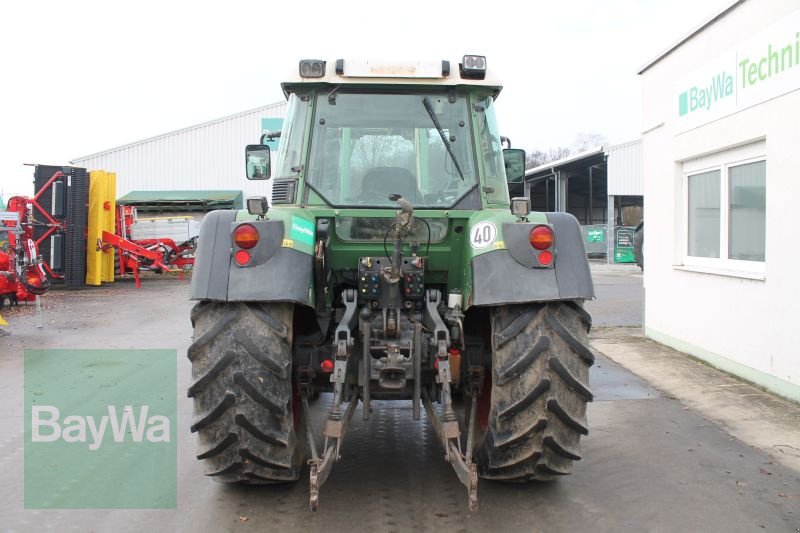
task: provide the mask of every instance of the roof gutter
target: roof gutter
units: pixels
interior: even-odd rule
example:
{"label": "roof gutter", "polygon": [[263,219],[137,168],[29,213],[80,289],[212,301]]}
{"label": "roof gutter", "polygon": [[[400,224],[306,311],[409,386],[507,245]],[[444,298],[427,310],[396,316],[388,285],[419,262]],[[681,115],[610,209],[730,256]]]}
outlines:
{"label": "roof gutter", "polygon": [[703,30],[723,17],[733,9],[747,0],[736,0],[731,3],[723,7],[707,20],[696,27],[683,37],[673,44],[668,47],[654,58],[646,63],[638,69],[637,74],[641,75],[646,71],[659,62]]}

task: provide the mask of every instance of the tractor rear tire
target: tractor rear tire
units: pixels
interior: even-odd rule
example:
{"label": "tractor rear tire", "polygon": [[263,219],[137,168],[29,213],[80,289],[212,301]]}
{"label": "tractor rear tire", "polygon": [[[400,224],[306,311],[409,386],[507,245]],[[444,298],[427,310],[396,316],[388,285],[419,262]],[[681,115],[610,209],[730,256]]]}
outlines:
{"label": "tractor rear tire", "polygon": [[256,484],[291,482],[299,478],[305,456],[305,426],[300,413],[299,398],[292,382],[291,353],[293,305],[283,303],[224,303],[203,301],[194,306],[191,315],[195,340],[188,349],[188,356],[192,364],[192,383],[187,392],[194,402],[194,416],[190,431],[198,433],[198,459],[204,461],[206,474],[222,482]]}
{"label": "tractor rear tire", "polygon": [[565,301],[542,304],[522,304],[495,308],[491,315],[492,337],[492,363],[491,388],[483,391],[478,399],[475,458],[481,478],[512,482],[535,480],[550,480],[570,473],[573,461],[581,459],[580,437],[587,434],[586,406],[594,398],[588,387],[589,367],[593,364],[594,356],[588,345],[588,335],[592,319],[579,303]]}

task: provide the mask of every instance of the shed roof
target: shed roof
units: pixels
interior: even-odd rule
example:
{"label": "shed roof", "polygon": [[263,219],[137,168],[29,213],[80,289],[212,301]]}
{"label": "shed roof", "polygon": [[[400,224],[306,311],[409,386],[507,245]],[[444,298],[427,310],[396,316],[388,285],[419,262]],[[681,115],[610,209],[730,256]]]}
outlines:
{"label": "shed roof", "polygon": [[166,191],[132,191],[117,200],[118,204],[135,206],[149,210],[201,211],[209,211],[215,209],[237,209],[242,208],[242,191],[236,190],[168,190]]}
{"label": "shed roof", "polygon": [[555,161],[553,161],[525,171],[525,176],[527,177],[538,174],[551,171],[551,169],[561,167],[599,156],[603,155],[604,157],[605,151],[604,146],[600,145]]}

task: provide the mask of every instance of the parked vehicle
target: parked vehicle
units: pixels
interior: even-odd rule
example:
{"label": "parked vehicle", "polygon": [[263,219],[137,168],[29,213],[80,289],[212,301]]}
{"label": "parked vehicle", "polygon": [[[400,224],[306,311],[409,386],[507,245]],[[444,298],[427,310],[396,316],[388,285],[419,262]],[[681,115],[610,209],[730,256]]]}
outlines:
{"label": "parked vehicle", "polygon": [[[470,509],[476,508],[478,478],[517,482],[550,479],[570,473],[572,462],[581,459],[580,437],[587,434],[588,370],[594,359],[587,342],[591,319],[581,303],[595,294],[579,226],[570,214],[531,212],[528,198],[509,198],[507,180],[519,181],[524,170],[525,151],[502,148],[494,110],[502,87],[486,67],[486,57],[469,55],[455,62],[300,61],[298,75],[282,85],[289,103],[277,153],[270,206],[265,197],[248,198],[246,212],[216,211],[205,216],[200,232],[192,283],[194,341],[189,350],[193,381],[188,392],[194,401],[193,431],[198,433],[198,459],[204,461],[207,475],[226,482],[267,483],[297,481],[309,455],[310,506],[316,510],[320,489],[340,455],[347,426],[360,402],[363,419],[371,417],[375,399],[410,401],[414,419],[420,419],[423,406],[451,465],[468,492]],[[320,391],[333,393],[324,431],[324,447],[317,451],[308,415],[308,402]],[[273,173],[270,148],[263,144],[246,146],[246,171],[249,179],[268,179]],[[463,421],[456,404],[465,404]]]}

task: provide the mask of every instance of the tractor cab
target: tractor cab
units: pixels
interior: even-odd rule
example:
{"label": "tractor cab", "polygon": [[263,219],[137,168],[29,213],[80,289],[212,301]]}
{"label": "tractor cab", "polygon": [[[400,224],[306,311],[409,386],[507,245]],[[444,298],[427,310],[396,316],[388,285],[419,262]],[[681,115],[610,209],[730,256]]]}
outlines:
{"label": "tractor cab", "polygon": [[[282,84],[289,103],[274,175],[273,203],[344,208],[394,208],[397,204],[388,197],[393,194],[401,195],[417,209],[443,209],[472,210],[509,204],[503,152],[495,115],[495,101],[502,87],[486,72],[486,59],[481,56],[465,56],[459,64],[442,61],[408,63],[340,60],[333,62],[301,60],[296,79]],[[251,154],[270,149],[265,145],[248,146],[248,162]]]}

